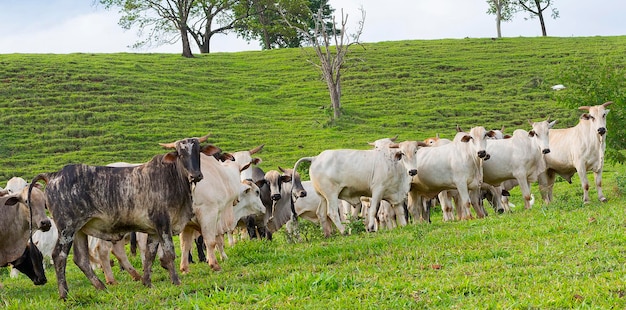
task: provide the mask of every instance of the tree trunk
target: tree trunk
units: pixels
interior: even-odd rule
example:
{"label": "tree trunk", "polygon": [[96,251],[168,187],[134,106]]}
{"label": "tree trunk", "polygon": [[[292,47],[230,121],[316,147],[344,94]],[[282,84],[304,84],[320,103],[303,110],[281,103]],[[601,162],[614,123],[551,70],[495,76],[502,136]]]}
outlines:
{"label": "tree trunk", "polygon": [[499,38],[501,38],[501,20],[502,16],[501,13],[502,5],[501,7],[501,2],[498,2],[498,4],[496,4],[496,18],[497,36]]}
{"label": "tree trunk", "polygon": [[336,120],[340,118],[341,114],[341,102],[340,104],[341,93],[340,80],[338,80],[334,83],[333,84],[332,79],[328,80],[327,81],[330,95],[331,103],[333,111],[334,119]]}
{"label": "tree trunk", "polygon": [[180,27],[182,45],[183,49],[182,56],[188,58],[192,58],[194,57],[191,50],[190,45],[190,43],[186,27]]}

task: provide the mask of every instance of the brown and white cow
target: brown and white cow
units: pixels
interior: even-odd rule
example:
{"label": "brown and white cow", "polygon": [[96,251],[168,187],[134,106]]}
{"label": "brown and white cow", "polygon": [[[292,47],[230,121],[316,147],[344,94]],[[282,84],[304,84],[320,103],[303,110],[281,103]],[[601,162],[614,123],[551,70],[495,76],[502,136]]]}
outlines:
{"label": "brown and white cow", "polygon": [[546,172],[539,177],[539,181],[542,197],[547,204],[553,200],[552,192],[557,173],[571,184],[571,178],[576,172],[580,178],[583,191],[583,203],[590,203],[589,190],[589,182],[587,176],[587,171],[593,171],[598,198],[602,203],[607,201],[602,190],[602,174],[606,144],[606,117],[610,110],[606,109],[613,102],[605,102],[604,104],[593,106],[582,106],[578,109],[589,111],[581,116],[577,125],[573,127],[562,129],[550,129],[550,142],[551,153],[545,156],[547,167]]}
{"label": "brown and white cow", "polygon": [[[556,120],[551,122],[545,121],[531,123],[532,129],[530,132],[520,129],[515,130],[511,138],[505,139],[487,140],[487,151],[490,155],[490,160],[483,162],[483,181],[497,187],[503,182],[511,179],[515,179],[519,185],[525,201],[525,208],[530,209],[531,192],[530,191],[530,183],[535,181],[538,175],[544,172],[546,168],[544,157],[550,152],[549,137],[549,132],[556,122]],[[501,201],[500,193],[497,190],[493,201],[497,202]]]}
{"label": "brown and white cow", "polygon": [[29,240],[34,229],[45,231],[49,230],[51,226],[50,220],[46,217],[45,208],[45,201],[43,193],[40,189],[35,187],[32,192],[30,199],[28,199],[28,188],[23,188],[20,192],[0,197],[0,206],[3,210],[0,214],[0,266],[4,266],[11,265],[29,277],[35,285],[41,285],[47,282],[43,265],[43,257],[41,253]]}
{"label": "brown and white cow", "polygon": [[340,232],[345,234],[345,227],[341,222],[339,204],[340,198],[354,205],[360,202],[360,196],[371,197],[371,207],[368,214],[369,222],[368,231],[375,231],[374,225],[379,206],[381,200],[386,200],[393,205],[398,205],[405,202],[410,186],[411,177],[417,174],[417,170],[414,159],[412,161],[413,154],[409,157],[407,153],[400,150],[395,145],[371,150],[355,150],[349,149],[327,150],[314,157],[305,157],[298,160],[294,167],[294,171],[304,161],[312,162],[309,171],[310,178],[318,194],[323,197],[321,205],[317,211],[321,226],[325,229],[325,236],[330,236],[331,231],[326,229],[326,218],[330,218]]}
{"label": "brown and white cow", "polygon": [[59,237],[53,252],[53,257],[59,292],[61,299],[67,298],[68,288],[65,273],[70,248],[74,245],[74,262],[97,289],[105,289],[105,285],[95,274],[89,263],[87,235],[111,241],[121,240],[127,232],[141,231],[149,234],[147,262],[143,262],[144,273],[142,281],[145,286],[151,286],[151,268],[159,243],[164,247],[164,255],[160,263],[169,270],[171,282],[177,286],[181,283],[174,264],[175,254],[172,234],[179,232],[188,223],[192,216],[192,192],[193,184],[199,182],[203,177],[200,167],[200,153],[212,154],[220,150],[211,144],[203,147],[199,144],[206,141],[207,136],[200,138],[186,138],[161,146],[176,149],[169,153],[155,156],[147,163],[134,167],[122,167],[90,166],[82,164],[68,165],[56,172],[40,174],[33,179],[30,189],[41,179],[47,183],[45,194],[46,202],[59,231]]}

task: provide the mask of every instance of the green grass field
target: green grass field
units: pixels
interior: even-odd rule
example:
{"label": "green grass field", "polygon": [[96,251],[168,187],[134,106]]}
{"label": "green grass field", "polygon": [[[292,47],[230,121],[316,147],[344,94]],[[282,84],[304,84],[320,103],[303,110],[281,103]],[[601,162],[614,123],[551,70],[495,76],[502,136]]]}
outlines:
{"label": "green grass field", "polygon": [[[558,104],[551,86],[560,83],[566,69],[592,61],[609,60],[625,66],[626,37],[472,39],[386,42],[355,46],[343,77],[343,118],[330,121],[329,95],[319,74],[306,60],[307,52],[295,49],[201,55],[192,59],[166,54],[22,54],[0,55],[0,187],[13,175],[30,179],[40,172],[54,171],[69,163],[105,164],[118,161],[143,162],[164,151],[157,143],[211,133],[209,141],[230,153],[266,144],[260,155],[264,171],[292,166],[298,158],[334,148],[368,149],[367,141],[399,135],[399,140],[420,140],[438,134],[451,139],[457,124],[465,128],[480,125],[490,128],[529,129],[528,120],[558,119],[557,129],[575,125],[581,112]],[[0,270],[0,305],[10,309],[51,309],[66,308],[136,309],[306,309],[546,308],[626,309],[626,218],[625,214],[626,172],[623,165],[611,163],[605,167],[603,186],[609,203],[598,203],[594,186],[590,192],[593,202],[583,206],[580,181],[556,183],[554,204],[543,206],[536,185],[532,190],[538,200],[532,210],[524,210],[519,191],[513,190],[514,212],[470,221],[442,223],[440,210],[433,211],[433,224],[415,224],[389,231],[322,238],[318,228],[306,224],[306,242],[292,244],[280,232],[273,242],[243,241],[226,250],[230,258],[222,264],[223,272],[212,272],[207,264],[193,264],[179,287],[171,285],[166,272],[155,264],[152,288],[145,288],[114,266],[119,284],[97,292],[72,262],[68,263],[69,298],[60,302],[53,268],[48,268],[48,284],[37,288],[24,276],[11,280],[6,269]],[[624,109],[623,102],[614,103],[611,114]],[[139,267],[139,258],[133,258],[134,266]],[[587,106],[602,102],[580,102]]]}

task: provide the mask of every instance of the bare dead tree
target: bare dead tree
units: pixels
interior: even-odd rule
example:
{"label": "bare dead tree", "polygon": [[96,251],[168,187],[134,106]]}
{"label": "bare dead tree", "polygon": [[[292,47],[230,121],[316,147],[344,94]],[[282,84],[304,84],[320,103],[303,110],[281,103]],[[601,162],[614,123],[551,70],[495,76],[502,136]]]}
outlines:
{"label": "bare dead tree", "polygon": [[314,50],[316,55],[316,59],[308,59],[308,61],[320,70],[329,90],[333,115],[333,119],[338,119],[341,115],[341,74],[345,64],[350,47],[355,44],[360,44],[359,39],[362,33],[365,17],[365,11],[361,8],[362,17],[358,24],[358,28],[354,34],[348,35],[346,30],[347,28],[348,15],[341,10],[341,24],[338,30],[335,16],[333,15],[332,29],[328,29],[328,25],[323,19],[322,9],[318,10],[317,14],[313,14],[315,25],[312,32],[303,26],[295,25],[286,18],[283,19],[288,25],[304,35],[309,44]]}

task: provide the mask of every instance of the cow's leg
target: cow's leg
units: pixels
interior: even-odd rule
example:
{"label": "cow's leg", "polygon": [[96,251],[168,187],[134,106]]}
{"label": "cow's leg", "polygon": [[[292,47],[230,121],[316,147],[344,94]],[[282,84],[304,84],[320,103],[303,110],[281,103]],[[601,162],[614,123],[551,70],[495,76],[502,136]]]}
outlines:
{"label": "cow's leg", "polygon": [[[106,284],[116,284],[116,282],[112,270],[110,258],[110,254],[112,249],[112,243],[103,240],[99,242],[99,246],[95,249],[97,258],[96,259],[100,262],[100,266],[105,276]],[[76,246],[75,249],[76,252]]]}
{"label": "cow's leg", "polygon": [[72,245],[73,239],[74,231],[66,228],[58,221],[57,224],[59,235],[52,253],[52,256],[54,264],[60,298],[64,300],[66,299],[68,291],[68,287],[66,279],[66,267],[68,255]]}
{"label": "cow's leg", "polygon": [[455,219],[454,212],[454,208],[452,204],[452,202],[449,191],[445,190],[441,191],[438,195],[439,201],[442,209],[443,215],[443,221],[452,221]]}
{"label": "cow's leg", "polygon": [[469,192],[470,202],[476,213],[478,218],[482,218],[486,217],[487,213],[484,207],[484,205],[482,199],[482,193],[480,187],[478,189],[470,190]]}
{"label": "cow's leg", "polygon": [[217,246],[217,242],[216,238],[215,233],[205,233],[203,228],[203,233],[204,241],[206,248],[206,256],[207,262],[210,266],[212,270],[216,271],[220,271],[221,267],[218,262],[216,257],[215,252]]}
{"label": "cow's leg", "polygon": [[604,202],[608,202],[607,198],[603,195],[602,186],[602,167],[600,167],[598,171],[594,171],[594,178],[598,197],[599,201]]}
{"label": "cow's leg", "polygon": [[323,198],[316,211],[316,214],[324,233],[325,237],[330,237],[332,231],[332,227],[330,226],[328,214],[327,209],[328,211],[328,202],[324,195]]}
{"label": "cow's leg", "polygon": [[224,234],[220,234],[216,236],[216,247],[220,254],[222,261],[224,261],[228,259],[228,257],[225,252],[224,247]]}
{"label": "cow's leg", "polygon": [[556,179],[556,172],[548,170],[538,175],[538,181],[539,187],[541,194],[543,200],[546,205],[550,203],[552,200],[553,187]]}
{"label": "cow's leg", "polygon": [[112,252],[119,262],[122,268],[130,274],[134,281],[137,281],[141,279],[141,276],[132,265],[129,260],[126,254],[125,249],[124,240],[119,240],[121,241],[113,242]]}
{"label": "cow's leg", "polygon": [[[104,290],[106,288],[103,282],[97,277],[90,264],[89,257],[89,249],[87,235],[81,231],[77,231],[74,236],[74,252],[73,261],[86,276],[90,281],[95,288],[100,290]],[[110,268],[110,261],[108,257],[104,260],[107,260]],[[105,264],[102,261],[101,264]]]}
{"label": "cow's leg", "polygon": [[372,197],[370,199],[370,206],[368,212],[368,224],[367,231],[369,232],[373,232],[377,230],[375,224],[377,220],[376,218],[380,207],[380,197],[377,196],[379,195],[373,193]]}
{"label": "cow's leg", "polygon": [[407,225],[405,207],[404,203],[400,203],[392,206],[395,212],[395,221],[391,224],[395,227],[396,222],[398,226],[405,226]]}
{"label": "cow's leg", "polygon": [[525,175],[524,177],[521,177],[517,178],[518,183],[524,199],[524,203],[525,209],[531,209],[532,205],[530,203],[532,196],[531,198],[530,182],[526,179]]}
{"label": "cow's leg", "polygon": [[581,186],[583,190],[583,201],[585,204],[590,202],[589,193],[589,183],[584,163],[579,163],[576,167],[577,172],[579,176],[581,182]]}
{"label": "cow's leg", "polygon": [[159,247],[159,240],[151,235],[147,235],[146,246],[144,256],[142,260],[143,269],[143,273],[142,281],[143,285],[147,287],[151,287],[151,277],[152,265],[154,261],[158,247]]}
{"label": "cow's leg", "polygon": [[471,213],[470,204],[471,206],[469,191],[466,183],[462,182],[457,184],[457,189],[459,197],[459,202],[457,205],[457,211],[461,213],[459,217],[461,220],[465,220],[474,219]]}
{"label": "cow's leg", "polygon": [[328,201],[328,215],[330,218],[342,235],[345,234],[345,228],[341,221],[339,214],[339,201],[338,197],[338,193],[337,192],[337,196],[334,196],[335,198]]}
{"label": "cow's leg", "polygon": [[193,235],[196,230],[188,226],[187,225],[179,235],[179,239],[181,251],[181,256],[179,268],[180,271],[185,274],[189,272],[189,251],[191,250],[193,243]]}
{"label": "cow's leg", "polygon": [[[172,231],[167,220],[168,224],[163,226],[164,227],[160,234],[160,238],[159,242],[161,245],[161,249],[164,255],[160,258],[161,266],[167,269],[169,272],[171,282],[175,285],[180,285],[181,283],[175,267],[175,260],[176,256],[175,252],[175,248],[172,236]],[[157,226],[157,232],[159,231],[158,224]]]}

